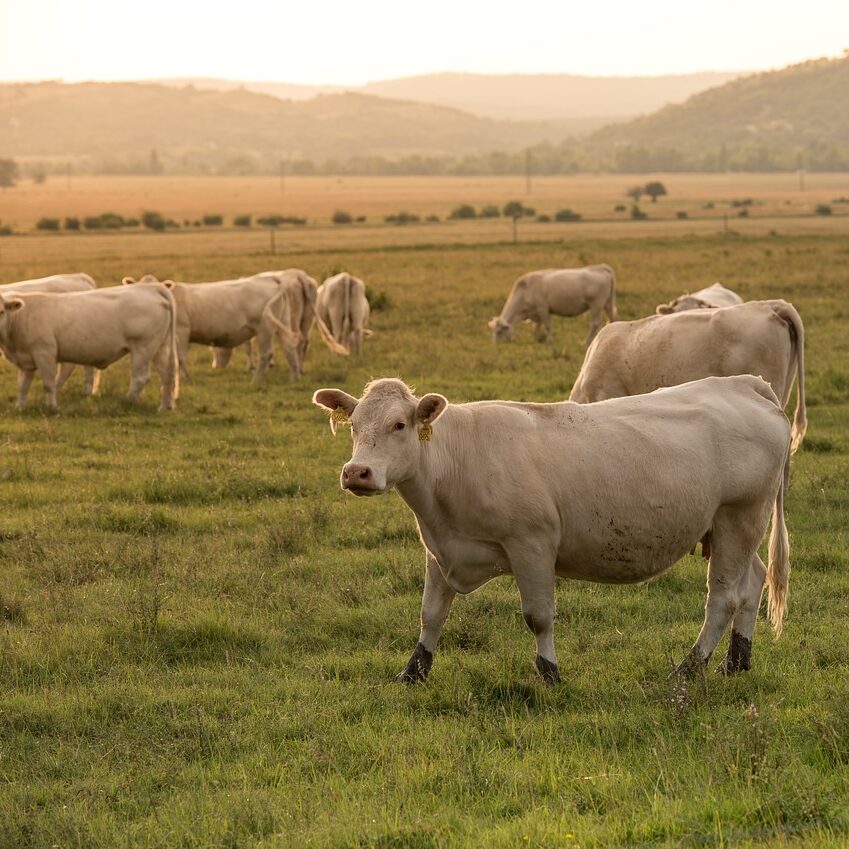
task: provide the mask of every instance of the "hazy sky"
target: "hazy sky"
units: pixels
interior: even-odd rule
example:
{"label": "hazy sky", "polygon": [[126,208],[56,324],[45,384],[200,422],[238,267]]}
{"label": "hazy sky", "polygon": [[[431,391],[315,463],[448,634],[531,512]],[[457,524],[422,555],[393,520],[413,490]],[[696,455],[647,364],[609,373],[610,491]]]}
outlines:
{"label": "hazy sky", "polygon": [[0,80],[66,79],[134,79],[177,76],[201,76],[308,83],[358,84],[366,81],[447,70],[504,73],[659,74],[718,69],[768,69],[823,55],[840,55],[849,45],[849,0],[517,0],[420,0],[412,3],[399,0],[240,0],[228,3],[197,0],[0,0]]}

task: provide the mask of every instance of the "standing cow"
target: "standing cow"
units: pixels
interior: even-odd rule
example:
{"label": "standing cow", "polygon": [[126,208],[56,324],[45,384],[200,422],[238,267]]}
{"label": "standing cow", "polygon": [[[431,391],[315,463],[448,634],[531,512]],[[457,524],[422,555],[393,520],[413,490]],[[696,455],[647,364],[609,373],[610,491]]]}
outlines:
{"label": "standing cow", "polygon": [[[0,285],[0,294],[25,293],[37,292],[58,293],[89,291],[96,288],[96,284],[93,278],[85,273],[77,273],[57,274],[41,278],[31,279]],[[89,396],[97,393],[100,377],[99,370],[88,367],[84,369],[84,396]],[[74,370],[74,365],[70,363],[60,363],[56,389],[60,392]]]}
{"label": "standing cow", "polygon": [[804,381],[804,328],[800,316],[792,305],[782,300],[749,302],[725,308],[692,310],[666,315],[656,315],[633,321],[610,324],[600,333],[588,350],[569,399],[583,404],[622,396],[639,394],[709,376],[753,374],[763,377],[772,387],[784,406],[788,404],[795,377],[797,382],[797,400],[793,424],[793,452],[801,445],[807,426]]}
{"label": "standing cow", "polygon": [[714,308],[737,305],[743,303],[743,299],[735,292],[725,287],[719,281],[697,292],[682,295],[667,304],[658,305],[655,313],[663,315],[695,309]]}
{"label": "standing cow", "polygon": [[129,353],[131,364],[131,381],[127,398],[135,402],[150,378],[151,363],[155,366],[161,381],[160,410],[171,410],[178,393],[176,330],[176,306],[170,291],[162,284],[130,288],[119,287],[63,294],[43,293],[0,295],[0,347],[7,359],[19,368],[18,389],[18,407],[24,407],[36,370],[43,381],[48,407],[56,408],[56,367],[58,362],[78,364],[103,369]]}
{"label": "standing cow", "polygon": [[574,269],[552,269],[529,272],[515,282],[500,314],[488,323],[495,343],[512,339],[513,326],[520,321],[526,320],[534,322],[536,334],[540,337],[544,329],[546,341],[552,342],[551,315],[570,317],[577,316],[589,310],[591,314],[591,324],[586,342],[588,346],[602,326],[602,309],[611,321],[618,321],[615,294],[615,278],[613,270],[607,265],[597,265]]}
{"label": "standing cow", "polygon": [[[749,668],[752,636],[764,581],[769,583],[769,616],[777,634],[782,630],[789,576],[789,543],[782,510],[789,468],[789,425],[772,389],[758,377],[708,378],[654,393],[585,406],[568,402],[541,404],[500,401],[451,404],[439,393],[416,397],[400,379],[381,379],[368,384],[360,400],[338,389],[319,389],[312,400],[331,413],[331,428],[346,418],[352,426],[353,455],[341,472],[341,488],[358,496],[376,495],[396,488],[415,516],[427,557],[419,642],[399,680],[412,683],[428,676],[433,652],[455,593],[470,593],[497,575],[512,574],[518,585],[525,621],[537,639],[536,669],[548,683],[560,680],[553,639],[556,576],[608,583],[641,583],[663,573],[706,536],[712,541],[705,622],[681,670],[703,667],[731,622],[733,635],[722,669],[726,674]],[[757,550],[773,512],[768,567],[764,567]]]}
{"label": "standing cow", "polygon": [[360,354],[363,337],[370,334],[366,327],[370,314],[370,309],[366,294],[365,285],[362,280],[346,272],[342,272],[325,280],[319,288],[316,301],[316,311],[319,318],[329,329],[335,341],[356,355]]}

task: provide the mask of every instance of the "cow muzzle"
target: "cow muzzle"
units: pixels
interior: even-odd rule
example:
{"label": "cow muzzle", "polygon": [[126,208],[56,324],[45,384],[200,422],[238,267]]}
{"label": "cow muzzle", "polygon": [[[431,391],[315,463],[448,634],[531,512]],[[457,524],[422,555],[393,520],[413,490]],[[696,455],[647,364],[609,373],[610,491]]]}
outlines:
{"label": "cow muzzle", "polygon": [[343,468],[340,481],[342,489],[357,495],[366,496],[375,495],[382,491],[376,484],[372,469],[367,465],[348,463]]}

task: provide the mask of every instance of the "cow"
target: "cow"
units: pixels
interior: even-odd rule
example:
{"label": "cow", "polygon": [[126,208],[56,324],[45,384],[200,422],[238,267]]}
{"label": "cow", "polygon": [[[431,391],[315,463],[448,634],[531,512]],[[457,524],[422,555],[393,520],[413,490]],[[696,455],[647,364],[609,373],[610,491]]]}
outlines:
{"label": "cow", "polygon": [[[302,374],[298,350],[301,335],[291,329],[289,302],[282,280],[275,274],[259,274],[251,277],[215,282],[194,284],[167,280],[163,283],[173,294],[177,307],[177,344],[181,377],[188,380],[188,353],[191,342],[219,348],[231,349],[256,338],[259,356],[254,376],[255,383],[261,381],[271,365],[274,335],[278,335],[288,361],[292,380],[298,380]],[[153,275],[146,275],[138,281],[126,276],[122,281],[125,285],[159,283]]]}
{"label": "cow", "polygon": [[689,310],[732,306],[743,303],[743,299],[735,292],[725,287],[718,281],[709,286],[696,292],[682,295],[667,304],[657,305],[656,314],[664,315]]}
{"label": "cow", "polygon": [[326,279],[318,289],[316,304],[317,315],[328,328],[337,342],[356,355],[360,354],[363,337],[371,334],[366,327],[370,314],[370,307],[366,295],[365,285],[362,280],[346,272],[342,272]]}
{"label": "cow", "polygon": [[[704,667],[731,621],[731,645],[720,669],[728,674],[750,668],[753,628],[765,579],[769,588],[769,617],[778,636],[784,619],[789,577],[789,542],[783,512],[789,465],[789,424],[773,391],[760,377],[708,378],[649,394],[586,405],[564,402],[547,404],[494,401],[454,404],[434,392],[418,397],[398,378],[372,381],[358,399],[339,389],[316,390],[312,401],[329,413],[332,431],[341,420],[351,424],[354,451],[339,477],[342,489],[359,496],[379,495],[395,488],[414,514],[427,559],[419,641],[398,681],[413,683],[427,678],[436,643],[455,594],[472,592],[494,577],[512,573],[518,586],[525,622],[537,640],[536,670],[548,684],[560,680],[553,638],[555,576],[607,583],[641,584],[663,573],[707,536],[712,542],[705,623],[679,670],[684,675]],[[758,557],[758,547],[773,512],[767,568]]]}
{"label": "cow", "polygon": [[[83,291],[88,291],[96,288],[96,283],[90,275],[80,272],[75,273],[59,274],[0,285],[0,294],[39,292],[60,293]],[[99,370],[88,367],[84,370],[85,375],[83,393],[85,397],[96,394],[99,386],[100,374]],[[69,363],[61,363],[56,386],[58,392],[60,392],[74,370],[74,365]]]}
{"label": "cow", "polygon": [[615,295],[615,278],[613,270],[606,264],[574,269],[550,269],[530,272],[522,276],[515,282],[500,314],[488,322],[495,343],[512,339],[513,325],[522,320],[533,321],[538,339],[544,333],[547,342],[552,342],[551,315],[571,317],[579,315],[589,310],[591,314],[591,325],[586,341],[588,346],[601,327],[603,309],[610,321],[618,320]]}
{"label": "cow", "polygon": [[665,315],[655,315],[629,322],[620,322],[606,326],[589,347],[569,399],[579,403],[594,402],[616,397],[639,394],[705,377],[744,374],[760,375],[770,384],[784,406],[788,404],[795,376],[797,383],[797,400],[793,422],[793,453],[803,441],[807,426],[804,381],[804,328],[800,316],[792,305],[782,300],[748,302],[724,308],[693,310]]}
{"label": "cow", "polygon": [[103,369],[129,352],[131,363],[131,381],[127,398],[135,402],[149,380],[151,364],[157,369],[161,383],[160,410],[172,410],[178,393],[176,333],[176,306],[170,291],[161,284],[130,289],[118,287],[60,294],[35,292],[0,296],[0,347],[7,359],[19,368],[17,407],[21,408],[25,405],[31,384],[37,369],[45,388],[47,405],[56,410],[56,362],[78,364]]}
{"label": "cow", "polygon": [[[284,270],[262,272],[256,276],[277,278],[284,288],[288,305],[288,318],[290,330],[300,336],[295,353],[297,375],[302,375],[306,356],[308,350],[310,333],[316,318],[317,285],[314,279],[303,270],[294,268]],[[232,355],[232,347],[215,346],[213,350],[213,368],[226,368]],[[319,320],[318,325],[322,337],[329,347],[337,353],[348,353],[345,349],[334,341],[328,329]],[[245,344],[249,370],[254,370],[254,360],[252,340],[248,340]],[[268,360],[269,366],[273,361],[273,357]]]}

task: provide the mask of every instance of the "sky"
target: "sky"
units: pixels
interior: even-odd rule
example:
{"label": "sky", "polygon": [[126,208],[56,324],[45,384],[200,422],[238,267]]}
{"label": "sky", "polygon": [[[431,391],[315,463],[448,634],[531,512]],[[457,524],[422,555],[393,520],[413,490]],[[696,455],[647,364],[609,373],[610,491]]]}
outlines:
{"label": "sky", "polygon": [[567,0],[419,0],[413,3],[396,0],[242,0],[231,4],[202,0],[0,0],[0,81],[144,79],[193,76],[315,84],[358,85],[368,81],[444,71],[491,73],[571,73],[591,75],[653,75],[711,70],[768,70],[810,58],[841,55],[849,46],[849,0]]}

